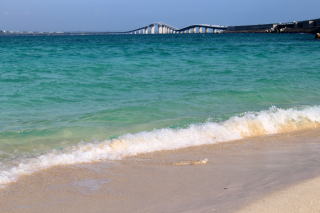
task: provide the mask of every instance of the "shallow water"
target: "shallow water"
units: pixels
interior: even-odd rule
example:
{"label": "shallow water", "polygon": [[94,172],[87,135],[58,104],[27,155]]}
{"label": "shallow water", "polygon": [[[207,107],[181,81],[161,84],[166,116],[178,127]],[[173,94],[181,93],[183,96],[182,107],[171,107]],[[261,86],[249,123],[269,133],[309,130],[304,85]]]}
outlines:
{"label": "shallow water", "polygon": [[[197,144],[204,144],[241,138],[246,136],[269,134],[309,127],[317,127],[320,119],[320,89],[319,85],[320,81],[320,42],[315,40],[312,35],[300,34],[285,35],[261,34],[249,34],[219,35],[127,35],[105,36],[0,36],[0,168],[4,170],[20,163],[22,159],[33,158],[55,150],[60,153],[70,149],[80,149],[72,147],[80,142],[85,145],[94,146],[100,142],[109,144],[120,136],[120,140],[130,139],[123,148],[127,154],[137,153],[137,149],[144,151],[185,147],[193,144],[184,138],[197,139]],[[159,144],[139,149],[134,143],[140,144],[146,141],[153,141]],[[245,123],[238,123],[238,115],[246,123],[255,123],[247,125],[247,130],[238,130]],[[232,131],[221,132],[226,120]],[[287,110],[272,109],[273,105]],[[174,139],[174,144],[168,144],[169,139]],[[103,150],[105,155],[110,155],[109,151]],[[244,114],[252,111],[261,113]],[[132,136],[127,133],[138,133]],[[101,158],[100,155],[91,159]],[[132,150],[128,150],[128,143]],[[278,122],[279,117],[284,118]]]}

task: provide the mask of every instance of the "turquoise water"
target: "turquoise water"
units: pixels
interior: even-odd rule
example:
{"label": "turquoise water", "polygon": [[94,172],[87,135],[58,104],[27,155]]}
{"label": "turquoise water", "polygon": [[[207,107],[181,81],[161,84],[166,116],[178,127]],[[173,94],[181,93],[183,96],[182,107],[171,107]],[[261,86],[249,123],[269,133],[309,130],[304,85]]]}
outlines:
{"label": "turquoise water", "polygon": [[259,112],[274,106],[286,109],[297,107],[320,105],[320,42],[315,40],[313,35],[297,34],[288,35],[264,34],[196,35],[131,35],[97,36],[6,36],[0,37],[0,160],[3,164],[22,158],[29,158],[55,150],[61,150],[80,143],[85,144],[115,138],[125,134],[164,128],[177,129],[186,128],[191,124],[210,122],[220,122],[249,111]]}

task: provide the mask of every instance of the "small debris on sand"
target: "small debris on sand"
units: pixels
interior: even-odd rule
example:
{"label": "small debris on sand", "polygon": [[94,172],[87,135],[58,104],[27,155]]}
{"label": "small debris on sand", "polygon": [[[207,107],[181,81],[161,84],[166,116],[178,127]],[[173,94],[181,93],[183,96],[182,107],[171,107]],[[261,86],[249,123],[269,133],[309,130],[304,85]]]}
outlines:
{"label": "small debris on sand", "polygon": [[206,157],[205,159],[196,161],[182,161],[174,163],[173,165],[178,166],[193,165],[203,165],[208,163],[208,159]]}

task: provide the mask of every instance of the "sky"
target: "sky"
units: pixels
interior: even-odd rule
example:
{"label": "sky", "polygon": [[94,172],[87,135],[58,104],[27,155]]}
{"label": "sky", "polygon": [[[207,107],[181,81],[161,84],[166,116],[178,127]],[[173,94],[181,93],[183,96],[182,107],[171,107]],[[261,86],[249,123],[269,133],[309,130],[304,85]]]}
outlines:
{"label": "sky", "polygon": [[179,28],[185,26],[193,24],[217,24],[229,26],[234,25],[259,24],[267,23],[284,22],[320,18],[320,0],[209,0],[0,0],[0,29],[19,31],[45,31],[49,32],[60,31],[124,31],[147,25],[156,22],[162,22]]}

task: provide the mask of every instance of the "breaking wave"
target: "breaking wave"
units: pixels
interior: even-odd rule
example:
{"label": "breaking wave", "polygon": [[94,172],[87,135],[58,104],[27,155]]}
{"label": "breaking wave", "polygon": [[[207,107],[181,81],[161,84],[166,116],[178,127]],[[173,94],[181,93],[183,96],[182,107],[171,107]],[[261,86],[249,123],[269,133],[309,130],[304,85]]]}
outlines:
{"label": "breaking wave", "polygon": [[207,144],[212,144],[231,141],[250,137],[281,133],[286,133],[294,131],[320,127],[320,106],[314,106],[301,109],[293,108],[283,109],[272,107],[268,110],[257,112],[247,112],[240,116],[233,117],[223,122],[209,122],[201,124],[195,124],[183,129],[173,129],[167,128],[155,130],[147,132],[141,132],[133,134],[127,134],[114,139],[107,140],[97,143],[91,143],[70,147],[67,151],[61,152],[54,151],[34,158],[22,161],[16,166],[4,171],[0,171],[0,186],[4,186],[9,183],[16,181],[20,176],[30,174],[40,170],[49,168],[55,166],[95,162],[103,160],[119,160],[125,157],[137,155],[138,154],[164,150],[170,150]]}

